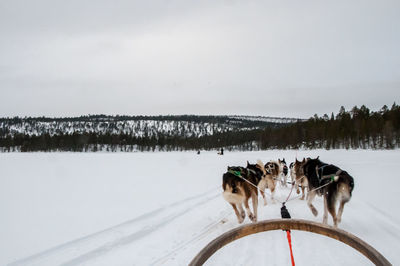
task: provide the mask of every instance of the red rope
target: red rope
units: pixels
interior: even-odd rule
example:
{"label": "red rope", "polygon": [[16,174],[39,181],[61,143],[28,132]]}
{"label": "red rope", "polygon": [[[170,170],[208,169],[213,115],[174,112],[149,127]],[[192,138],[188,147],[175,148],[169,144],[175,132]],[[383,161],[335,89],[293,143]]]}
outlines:
{"label": "red rope", "polygon": [[290,230],[286,230],[287,236],[288,241],[289,245],[291,258],[292,266],[295,266],[294,258],[293,254],[292,247],[291,239]]}

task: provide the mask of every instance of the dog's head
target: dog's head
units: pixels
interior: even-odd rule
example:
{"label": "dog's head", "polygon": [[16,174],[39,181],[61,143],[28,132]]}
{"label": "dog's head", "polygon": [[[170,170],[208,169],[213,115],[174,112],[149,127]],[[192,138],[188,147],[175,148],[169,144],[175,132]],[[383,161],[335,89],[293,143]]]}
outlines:
{"label": "dog's head", "polygon": [[303,175],[304,173],[304,166],[307,162],[310,159],[303,158],[303,160],[301,161],[297,160],[297,157],[295,161],[293,164],[292,168],[295,172],[295,173],[299,175]]}
{"label": "dog's head", "polygon": [[282,160],[278,159],[279,164],[286,165],[287,165],[284,157]]}
{"label": "dog's head", "polygon": [[311,174],[315,172],[317,167],[323,164],[319,159],[319,155],[317,158],[313,159],[309,158],[303,159],[302,163],[302,167],[304,170],[304,175],[308,176],[307,177]]}

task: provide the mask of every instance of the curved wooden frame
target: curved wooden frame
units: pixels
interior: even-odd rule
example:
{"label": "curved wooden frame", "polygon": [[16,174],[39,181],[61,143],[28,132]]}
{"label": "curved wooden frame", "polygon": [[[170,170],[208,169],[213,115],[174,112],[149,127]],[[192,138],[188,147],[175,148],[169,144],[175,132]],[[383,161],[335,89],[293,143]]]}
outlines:
{"label": "curved wooden frame", "polygon": [[295,219],[275,219],[273,220],[267,220],[256,223],[248,224],[238,227],[227,232],[212,241],[198,253],[198,255],[191,261],[189,265],[194,266],[203,265],[206,260],[210,257],[218,250],[229,243],[246,236],[266,231],[279,230],[297,230],[310,232],[326,236],[340,241],[348,245],[357,250],[365,256],[376,265],[391,265],[391,263],[381,254],[371,246],[359,238],[343,230],[322,224],[305,220]]}

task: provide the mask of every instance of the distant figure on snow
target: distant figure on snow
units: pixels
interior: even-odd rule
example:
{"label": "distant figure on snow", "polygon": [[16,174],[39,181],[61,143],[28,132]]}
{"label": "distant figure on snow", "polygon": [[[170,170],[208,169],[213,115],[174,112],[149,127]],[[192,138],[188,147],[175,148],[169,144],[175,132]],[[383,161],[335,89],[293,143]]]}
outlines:
{"label": "distant figure on snow", "polygon": [[219,153],[218,151],[218,155],[223,155],[224,151],[224,149],[222,147]]}

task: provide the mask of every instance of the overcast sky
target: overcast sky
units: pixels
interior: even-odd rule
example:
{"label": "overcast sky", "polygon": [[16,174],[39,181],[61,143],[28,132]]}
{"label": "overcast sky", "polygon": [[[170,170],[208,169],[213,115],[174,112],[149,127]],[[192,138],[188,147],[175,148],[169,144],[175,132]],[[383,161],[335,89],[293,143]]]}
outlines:
{"label": "overcast sky", "polygon": [[91,114],[155,115],[160,114],[236,114],[296,117],[308,118],[314,114],[337,113],[341,105],[347,108],[364,104],[376,111],[385,104],[400,103],[400,1],[369,0],[301,1],[281,0],[277,1],[161,0],[138,1],[72,0],[65,1],[51,0],[0,0],[0,116],[73,116]]}

